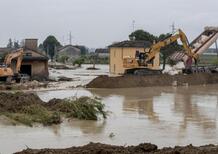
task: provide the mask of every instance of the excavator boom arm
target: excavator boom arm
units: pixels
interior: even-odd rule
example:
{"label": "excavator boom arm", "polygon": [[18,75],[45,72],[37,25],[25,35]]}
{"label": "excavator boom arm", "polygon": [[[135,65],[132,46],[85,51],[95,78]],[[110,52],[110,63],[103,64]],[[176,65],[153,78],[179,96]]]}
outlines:
{"label": "excavator boom arm", "polygon": [[188,40],[185,34],[182,30],[179,29],[177,34],[171,36],[162,41],[160,41],[152,46],[149,51],[150,51],[147,58],[146,57],[146,62],[150,61],[152,59],[156,56],[156,54],[160,52],[160,49],[178,40],[179,39],[180,39],[187,54],[191,56],[192,55],[191,48],[190,50]]}
{"label": "excavator boom arm", "polygon": [[4,63],[6,66],[10,66],[12,61],[12,60],[17,58],[16,69],[14,73],[18,73],[20,70],[21,65],[23,58],[23,52],[24,52],[22,48],[20,49],[19,49],[13,52],[8,54],[5,58]]}

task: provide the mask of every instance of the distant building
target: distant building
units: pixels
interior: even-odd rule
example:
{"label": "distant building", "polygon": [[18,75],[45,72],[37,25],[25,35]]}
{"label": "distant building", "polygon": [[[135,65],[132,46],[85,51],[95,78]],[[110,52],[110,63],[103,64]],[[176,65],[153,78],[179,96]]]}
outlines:
{"label": "distant building", "polygon": [[[24,52],[23,61],[22,61],[20,73],[24,74],[28,74],[32,79],[43,80],[43,79],[47,79],[49,75],[48,68],[48,57],[38,50],[38,40],[36,39],[25,39],[24,46],[23,45]],[[14,50],[16,50],[12,48],[0,48],[0,55],[4,55]]]}
{"label": "distant building", "polygon": [[64,56],[68,56],[70,60],[74,60],[80,57],[81,53],[81,50],[80,49],[75,47],[72,45],[68,45],[64,46],[60,48],[58,48],[57,53],[58,57]]}
{"label": "distant building", "polygon": [[[134,58],[136,54],[136,51],[146,51],[146,48],[148,48],[152,45],[150,42],[142,41],[125,41],[121,42],[115,43],[109,46],[110,58],[110,73],[118,75],[119,74],[123,74],[125,71],[125,69],[123,65],[123,59],[126,57],[130,57]],[[151,67],[154,69],[159,69],[160,63],[159,57],[160,57],[158,52],[157,54],[150,67]]]}
{"label": "distant building", "polygon": [[214,48],[209,48],[205,53],[204,51],[203,55],[218,55],[218,51]]}
{"label": "distant building", "polygon": [[99,48],[100,49],[96,49],[95,52],[98,56],[100,58],[108,58],[109,56],[109,49],[105,49]]}

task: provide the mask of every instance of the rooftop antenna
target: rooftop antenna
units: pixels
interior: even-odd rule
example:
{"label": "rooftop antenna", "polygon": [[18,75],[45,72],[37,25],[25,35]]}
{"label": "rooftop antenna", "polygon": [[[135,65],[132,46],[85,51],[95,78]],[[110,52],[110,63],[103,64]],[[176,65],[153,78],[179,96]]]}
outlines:
{"label": "rooftop antenna", "polygon": [[172,25],[169,26],[172,28],[172,34],[176,32],[175,22],[173,22]]}

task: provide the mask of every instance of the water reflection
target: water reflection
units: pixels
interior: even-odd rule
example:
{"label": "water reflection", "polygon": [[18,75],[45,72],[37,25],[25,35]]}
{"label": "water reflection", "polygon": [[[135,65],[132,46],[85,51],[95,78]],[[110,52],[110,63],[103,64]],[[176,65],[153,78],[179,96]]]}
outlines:
{"label": "water reflection", "polygon": [[91,90],[92,93],[101,97],[121,96],[124,98],[122,102],[122,109],[124,112],[124,114],[136,113],[140,116],[144,115],[150,122],[157,123],[166,122],[164,123],[174,124],[179,126],[180,131],[184,131],[189,128],[189,125],[195,125],[205,131],[209,130],[216,130],[217,126],[218,97],[217,85],[207,87],[203,86],[189,87],[190,88],[184,87],[175,88],[171,87],[137,88],[130,89],[96,90]]}
{"label": "water reflection", "polygon": [[75,129],[75,128],[78,129],[76,128],[80,129],[80,131],[84,134],[98,134],[102,133],[105,129],[106,124],[106,120],[102,120],[95,122],[97,121],[90,121],[92,120],[88,121],[74,120],[68,120],[68,122],[65,122],[65,125],[68,127]]}

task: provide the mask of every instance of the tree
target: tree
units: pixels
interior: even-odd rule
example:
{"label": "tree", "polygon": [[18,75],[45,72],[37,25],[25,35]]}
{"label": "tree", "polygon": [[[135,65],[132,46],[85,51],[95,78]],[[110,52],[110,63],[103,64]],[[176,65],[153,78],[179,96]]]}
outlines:
{"label": "tree", "polygon": [[[175,42],[174,42],[167,46],[163,48],[161,48],[160,52],[162,57],[163,63],[163,68],[162,68],[164,71],[165,67],[167,60],[168,60],[168,63],[173,64],[175,63],[172,61],[169,60],[171,59],[168,59],[171,54],[172,54],[176,51],[180,51],[184,48],[180,45],[179,45],[177,41]],[[171,35],[168,33],[166,34],[162,34],[158,37],[158,41],[164,40],[165,39]]]}
{"label": "tree", "polygon": [[78,65],[80,68],[83,63],[84,63],[84,59],[85,58],[81,57],[77,59],[73,62],[73,65]]}
{"label": "tree", "polygon": [[95,69],[95,65],[97,61],[98,57],[98,54],[94,53],[92,54],[90,54],[90,58],[93,65],[93,69]]}
{"label": "tree", "polygon": [[74,47],[78,48],[79,50],[80,48],[81,54],[82,56],[87,54],[88,52],[88,48],[82,45],[75,45]]}
{"label": "tree", "polygon": [[10,37],[8,44],[7,43],[7,48],[13,48],[13,43],[11,38]]}
{"label": "tree", "polygon": [[61,46],[60,42],[53,36],[51,35],[49,36],[45,39],[43,43],[43,47],[46,52],[46,54],[50,56],[50,57],[53,62],[54,55],[55,57],[56,48]]}
{"label": "tree", "polygon": [[13,43],[13,47],[16,49],[20,48],[20,46],[19,41],[14,41]]}
{"label": "tree", "polygon": [[42,43],[40,44],[39,44],[38,48],[41,50],[45,49],[44,48]]}
{"label": "tree", "polygon": [[151,34],[150,33],[143,30],[136,30],[136,31],[130,34],[129,37],[130,40],[143,41],[141,40],[146,41],[147,41],[151,43],[154,43],[152,42],[157,41],[157,37]]}

